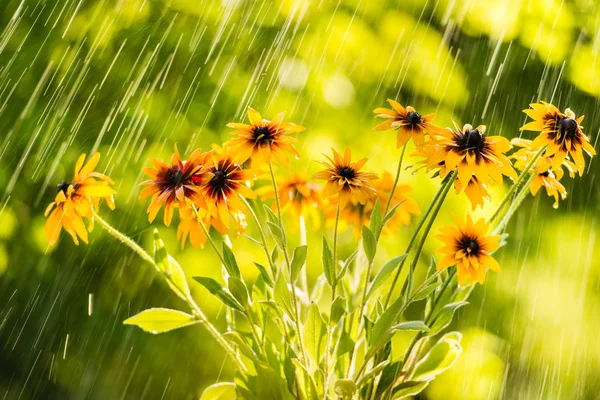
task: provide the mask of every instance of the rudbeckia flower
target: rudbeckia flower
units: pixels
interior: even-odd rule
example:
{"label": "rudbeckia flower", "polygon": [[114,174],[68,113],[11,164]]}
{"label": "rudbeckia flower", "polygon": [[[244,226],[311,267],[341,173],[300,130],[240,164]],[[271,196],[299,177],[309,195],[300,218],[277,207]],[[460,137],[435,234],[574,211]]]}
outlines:
{"label": "rudbeckia flower", "polygon": [[[180,222],[178,226],[177,235],[183,249],[188,238],[192,246],[197,249],[203,248],[207,240],[207,237],[198,219],[199,215],[193,210],[191,205],[179,210]],[[229,233],[229,228],[222,223],[218,218],[205,216],[202,221],[208,231],[212,227],[224,236]],[[234,237],[239,236],[247,227],[246,217],[243,212],[239,211],[232,215],[235,225]]]}
{"label": "rudbeckia flower", "polygon": [[[297,227],[299,223],[300,217],[309,218],[311,219],[313,230],[319,230],[321,223],[321,217],[320,212],[323,208],[323,203],[321,197],[322,189],[322,185],[313,182],[309,182],[307,173],[304,171],[300,171],[279,179],[277,184],[282,213],[289,213],[293,226]],[[257,190],[263,199],[271,199],[275,197],[275,193],[272,185],[267,185]]]}
{"label": "rudbeckia flower", "polygon": [[406,144],[412,138],[417,147],[421,146],[424,142],[425,134],[428,134],[433,137],[438,134],[441,129],[432,123],[435,114],[422,115],[410,106],[404,107],[399,103],[388,98],[388,102],[393,109],[381,108],[375,108],[376,117],[385,118],[386,121],[376,126],[373,130],[388,130],[397,129],[397,149]]}
{"label": "rudbeckia flower", "polygon": [[377,174],[362,172],[360,170],[368,160],[364,158],[356,162],[351,162],[351,150],[347,148],[343,157],[332,148],[333,158],[325,156],[328,161],[319,162],[327,168],[313,175],[313,178],[326,180],[326,184],[323,191],[323,199],[338,194],[339,205],[341,210],[350,202],[364,204],[377,193],[370,183],[378,178]]}
{"label": "rudbeckia flower", "polygon": [[[82,154],[76,162],[73,181],[69,182],[64,181],[58,185],[58,192],[54,200],[46,209],[45,214],[48,218],[45,228],[45,232],[49,242],[50,247],[56,245],[62,229],[71,235],[75,244],[79,244],[78,237],[88,244],[88,231],[93,231],[93,210],[98,208],[100,199],[104,199],[111,210],[115,208],[113,196],[116,192],[110,185],[114,184],[113,180],[102,174],[94,171],[100,159],[100,153],[95,153],[84,166],[86,154]],[[89,222],[87,231],[83,219],[87,218]]]}
{"label": "rudbeckia flower", "polygon": [[294,145],[297,139],[289,134],[303,132],[305,128],[296,124],[282,121],[285,113],[279,113],[270,121],[262,118],[260,114],[252,108],[248,106],[248,116],[250,124],[232,123],[227,124],[227,126],[236,130],[233,134],[237,137],[229,141],[226,146],[232,148],[232,154],[236,154],[236,161],[242,163],[251,158],[252,167],[256,169],[263,163],[268,163],[272,159],[289,169],[289,162],[287,152],[299,158],[299,154]]}
{"label": "rudbeckia flower", "polygon": [[521,130],[541,131],[541,132],[533,142],[532,146],[538,149],[545,145],[549,145],[544,152],[544,157],[552,157],[554,167],[560,167],[562,163],[566,158],[568,153],[571,155],[577,172],[582,176],[585,166],[585,161],[583,155],[583,151],[587,152],[589,156],[596,155],[595,151],[589,140],[583,132],[580,124],[583,120],[584,116],[577,117],[568,107],[563,114],[558,108],[551,104],[543,102],[530,104],[531,108],[523,111],[534,120],[524,125]]}
{"label": "rudbeckia flower", "polygon": [[143,172],[152,179],[144,181],[139,185],[149,185],[140,192],[139,200],[152,195],[150,204],[147,210],[149,222],[153,222],[160,208],[165,204],[164,221],[166,227],[170,225],[175,207],[184,208],[187,200],[198,207],[205,207],[205,201],[201,193],[200,186],[204,183],[206,172],[201,162],[203,155],[200,149],[195,150],[186,161],[182,161],[176,145],[175,146],[170,165],[161,160],[153,159],[154,168],[144,168]]}
{"label": "rudbeckia flower", "polygon": [[234,161],[229,151],[226,150],[220,153],[212,152],[207,154],[204,161],[207,173],[207,177],[205,182],[202,186],[202,193],[206,201],[206,213],[207,217],[216,219],[218,221],[212,221],[213,226],[220,224],[224,227],[227,232],[230,228],[230,215],[235,219],[239,212],[243,212],[245,206],[238,196],[240,195],[247,198],[255,198],[256,194],[246,185],[246,181],[250,181],[255,177],[251,170],[243,169]]}
{"label": "rudbeckia flower", "polygon": [[441,228],[437,238],[445,244],[437,251],[445,255],[437,265],[437,271],[456,265],[459,285],[478,282],[484,284],[488,268],[498,273],[500,269],[498,262],[489,254],[500,247],[500,236],[487,236],[489,225],[483,218],[474,223],[470,215],[468,215],[465,223],[455,216],[456,226],[448,225]]}

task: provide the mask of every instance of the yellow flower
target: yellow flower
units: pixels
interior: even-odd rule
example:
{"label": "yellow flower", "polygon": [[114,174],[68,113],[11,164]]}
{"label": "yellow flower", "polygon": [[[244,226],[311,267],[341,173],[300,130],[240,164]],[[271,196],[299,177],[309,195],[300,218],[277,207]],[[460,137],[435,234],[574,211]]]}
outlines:
{"label": "yellow flower", "polygon": [[521,130],[541,131],[541,132],[533,142],[532,147],[538,149],[547,144],[548,146],[544,152],[544,156],[553,158],[553,167],[560,167],[569,153],[573,159],[577,172],[582,176],[585,166],[585,161],[583,155],[583,151],[587,152],[589,156],[596,155],[595,150],[582,130],[581,123],[584,116],[577,117],[568,107],[563,114],[558,108],[551,104],[544,102],[530,104],[531,108],[523,111],[534,120],[524,125]]}
{"label": "yellow flower", "polygon": [[206,172],[201,162],[204,154],[199,149],[195,150],[186,161],[182,161],[176,145],[175,146],[170,165],[161,160],[153,159],[154,168],[144,168],[143,172],[152,179],[144,181],[139,185],[149,185],[140,192],[139,200],[152,195],[150,204],[147,210],[149,222],[153,221],[161,207],[165,203],[164,222],[166,226],[170,225],[175,207],[184,208],[187,200],[199,207],[205,207],[205,202],[200,190],[200,186],[205,179]]}
{"label": "yellow flower", "polygon": [[413,107],[409,106],[405,108],[399,103],[388,98],[388,102],[392,107],[392,109],[380,108],[375,108],[376,117],[388,119],[374,128],[374,130],[388,130],[397,129],[397,147],[399,148],[407,143],[412,138],[416,146],[420,146],[424,143],[425,133],[433,137],[438,134],[441,129],[432,123],[435,114],[422,115],[416,111]]}
{"label": "yellow flower", "polygon": [[338,194],[339,205],[342,210],[349,202],[365,204],[371,198],[376,194],[375,190],[371,185],[370,181],[378,179],[377,174],[362,172],[360,170],[368,160],[364,158],[356,162],[351,162],[351,150],[347,148],[343,157],[333,149],[333,159],[325,155],[328,161],[319,162],[327,168],[313,175],[313,178],[326,180],[326,184],[323,191],[323,199]]}
{"label": "yellow flower", "polygon": [[[340,221],[345,222],[341,226],[342,231],[345,228],[346,224],[352,226],[355,235],[359,237],[361,233],[362,225],[368,225],[377,199],[380,203],[380,213],[383,218],[384,209],[392,189],[394,180],[391,173],[384,171],[381,179],[373,182],[373,186],[376,191],[376,196],[369,198],[365,204],[355,203],[350,203],[347,207],[340,211]],[[383,234],[390,235],[395,235],[401,226],[410,224],[411,216],[421,214],[418,206],[414,200],[407,196],[412,191],[412,187],[407,184],[398,184],[393,196],[390,208],[399,204],[393,216],[388,222],[383,230]],[[336,207],[335,202],[328,202],[325,206],[326,221],[328,226],[333,226],[336,214]]]}
{"label": "yellow flower", "polygon": [[[211,225],[216,226],[221,223],[226,232],[230,227],[230,215],[235,219],[239,212],[243,212],[244,206],[238,195],[248,198],[256,198],[255,194],[245,183],[254,177],[252,171],[248,170],[243,170],[233,159],[229,151],[224,151],[220,153],[212,152],[206,155],[204,162],[207,172],[207,178],[202,187],[202,193],[206,201],[206,214],[207,218],[211,218]],[[212,218],[218,220],[213,222]]]}
{"label": "yellow flower", "polygon": [[[177,236],[183,250],[188,237],[193,248],[203,248],[207,240],[207,236],[201,226],[191,205],[180,210],[180,222],[178,226]],[[205,216],[202,221],[208,231],[212,227],[220,233],[224,235],[229,233],[229,228],[223,224],[219,218]],[[245,213],[238,211],[232,215],[236,226],[234,238],[240,235],[246,228],[247,225]]]}
{"label": "yellow flower", "polygon": [[437,238],[445,244],[437,251],[444,255],[442,259],[437,265],[437,270],[441,270],[455,265],[457,266],[458,280],[459,285],[463,285],[468,282],[473,283],[478,282],[482,285],[485,281],[487,268],[499,273],[500,269],[498,262],[488,254],[499,248],[499,244],[500,236],[487,236],[489,225],[483,218],[474,223],[470,215],[467,215],[466,223],[463,223],[459,218],[455,217],[456,226],[448,225],[441,228]]}
{"label": "yellow flower", "polygon": [[[299,171],[288,176],[278,179],[278,190],[282,211],[282,213],[289,213],[293,226],[297,227],[299,223],[300,217],[309,218],[311,219],[313,230],[319,230],[321,223],[321,217],[320,212],[323,208],[323,203],[321,197],[322,189],[322,185],[308,181],[308,176],[306,171]],[[263,199],[272,199],[276,196],[272,185],[267,185],[257,190]]]}
{"label": "yellow flower", "polygon": [[457,195],[463,190],[471,202],[472,210],[475,210],[477,206],[484,207],[484,198],[491,202],[491,197],[485,186],[479,182],[475,176],[468,183],[467,187],[463,188],[459,180],[455,180],[454,185]]}
{"label": "yellow flower", "polygon": [[[114,184],[113,180],[102,174],[94,171],[100,159],[100,153],[95,153],[84,166],[86,154],[82,154],[76,162],[73,181],[69,183],[64,181],[58,185],[58,192],[54,200],[46,209],[45,214],[48,218],[45,228],[45,232],[49,242],[49,246],[54,246],[57,242],[62,228],[71,235],[75,244],[79,244],[78,237],[88,244],[88,231],[93,231],[93,209],[97,209],[101,198],[106,201],[110,209],[115,209],[113,196],[116,192],[110,185]],[[89,219],[88,230],[86,230],[83,218]]]}
{"label": "yellow flower", "polygon": [[270,162],[272,158],[285,167],[289,169],[289,161],[286,152],[290,153],[296,157],[300,156],[294,145],[296,138],[288,135],[301,132],[306,128],[295,124],[282,122],[285,113],[279,113],[270,121],[262,118],[260,114],[252,108],[248,106],[248,117],[251,124],[233,123],[226,124],[227,126],[236,130],[233,134],[237,137],[229,141],[226,146],[232,148],[232,154],[236,154],[236,161],[242,163],[251,158],[253,168],[259,167],[261,163],[266,163]]}
{"label": "yellow flower", "polygon": [[[536,161],[529,172],[536,172],[536,175],[533,179],[530,185],[530,191],[533,196],[537,194],[541,187],[545,187],[548,196],[554,197],[555,201],[552,207],[557,208],[559,204],[559,199],[565,200],[567,196],[567,192],[564,186],[559,182],[564,175],[563,167],[567,168],[569,174],[573,179],[577,166],[567,159],[563,160],[562,164],[557,167],[554,166],[554,161],[552,157],[546,157],[542,155]],[[514,166],[521,171],[525,169],[540,148],[535,148],[531,140],[516,138],[510,142],[516,146],[521,148],[510,157],[516,160]]]}

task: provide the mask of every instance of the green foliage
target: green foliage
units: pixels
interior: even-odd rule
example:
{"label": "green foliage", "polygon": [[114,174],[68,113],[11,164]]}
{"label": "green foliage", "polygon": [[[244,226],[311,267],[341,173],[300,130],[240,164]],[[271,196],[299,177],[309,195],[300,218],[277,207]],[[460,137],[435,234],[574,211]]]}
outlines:
{"label": "green foliage", "polygon": [[147,332],[155,334],[167,332],[176,329],[188,326],[200,322],[193,316],[177,310],[162,308],[154,308],[145,310],[134,316],[124,321],[124,324],[131,325],[135,325]]}

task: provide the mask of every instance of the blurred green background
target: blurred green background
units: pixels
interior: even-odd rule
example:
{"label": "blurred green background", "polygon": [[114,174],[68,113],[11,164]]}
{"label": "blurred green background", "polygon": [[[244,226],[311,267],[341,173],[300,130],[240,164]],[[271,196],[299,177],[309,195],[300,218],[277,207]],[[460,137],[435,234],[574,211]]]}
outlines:
{"label": "blurred green background", "polygon": [[[102,152],[100,168],[117,182],[116,211],[101,210],[109,221],[150,249],[152,231],[144,213],[148,202],[137,201],[142,169],[152,157],[169,158],[175,142],[185,155],[197,147],[208,148],[229,138],[226,122],[245,120],[245,108],[251,104],[267,117],[286,110],[286,119],[308,127],[299,137],[300,158],[292,168],[315,171],[321,152],[352,146],[356,157],[370,157],[368,168],[394,171],[398,153],[393,132],[373,132],[373,108],[383,106],[388,96],[424,112],[436,112],[438,124],[486,124],[490,135],[518,136],[528,103],[540,99],[587,116],[583,124],[594,145],[598,141],[600,81],[600,6],[593,1],[521,0],[294,1],[196,0],[2,0],[0,8],[0,398],[196,399],[206,385],[232,377],[233,367],[200,325],[154,337],[121,322],[147,307],[184,307],[137,257],[96,227],[89,245],[76,246],[65,236],[55,249],[46,249],[43,211],[55,195],[57,182],[71,179],[76,158],[81,153]],[[596,250],[599,216],[598,165],[593,160],[584,178],[562,179],[570,195],[557,211],[543,191],[526,201],[509,226],[509,245],[497,253],[503,273],[490,273],[486,285],[476,289],[470,305],[460,311],[456,326],[463,330],[465,351],[458,364],[428,387],[423,399],[597,398],[600,387],[600,345],[596,337],[600,327],[600,251]],[[166,229],[158,219],[155,225],[188,275],[220,276],[219,265],[210,250],[181,249],[176,240],[176,224]],[[412,197],[425,209],[438,181],[405,172],[401,181],[415,185]],[[252,281],[257,274],[250,261],[262,254],[242,236],[233,242],[245,277]],[[402,251],[412,226],[385,240],[386,250],[378,253],[378,265]],[[224,312],[200,285],[191,283],[196,299],[224,327]],[[450,194],[439,222],[451,222],[452,212],[463,216],[469,207],[466,196]],[[350,254],[356,240],[350,231],[341,234],[341,254]],[[432,253],[440,243],[431,238],[425,250]],[[317,249],[322,231],[308,239]],[[502,188],[491,192],[496,203],[502,196]],[[320,271],[316,261],[310,272],[313,279]],[[492,205],[477,214],[490,215]],[[310,257],[317,261],[319,253],[312,249]]]}

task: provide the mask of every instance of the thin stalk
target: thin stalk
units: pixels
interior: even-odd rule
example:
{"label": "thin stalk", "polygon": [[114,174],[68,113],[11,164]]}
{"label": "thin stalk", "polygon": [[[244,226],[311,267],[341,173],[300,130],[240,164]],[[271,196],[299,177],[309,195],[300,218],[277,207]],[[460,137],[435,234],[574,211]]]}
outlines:
{"label": "thin stalk", "polygon": [[394,183],[391,190],[390,194],[385,207],[383,215],[386,216],[388,212],[391,204],[392,199],[398,184],[401,172],[403,160],[406,149],[406,143],[403,147],[402,145],[402,150],[399,158],[397,170]]}
{"label": "thin stalk", "polygon": [[216,245],[216,244],[210,235],[208,230],[204,224],[201,218],[199,218],[199,214],[194,205],[190,205],[195,215],[196,219],[201,227],[215,253],[216,253],[222,264],[222,265],[226,265],[225,261],[223,256]]}
{"label": "thin stalk", "polygon": [[243,196],[239,195],[239,197],[248,209],[254,220],[260,235],[262,246],[269,264],[271,268],[273,274],[273,278],[275,281],[277,271],[275,266],[271,258],[267,243],[266,236],[262,224],[255,211],[247,200]]}
{"label": "thin stalk", "polygon": [[[326,400],[327,396],[329,377],[330,348],[332,336],[334,328],[330,328],[331,322],[331,315],[330,313],[328,328],[324,366],[324,399]],[[336,213],[333,236],[333,266],[334,274],[337,274],[337,249],[338,229],[340,213],[340,206],[338,201],[336,209]],[[336,278],[334,278],[334,284],[332,285],[331,298],[331,303],[335,302],[336,290]]]}
{"label": "thin stalk", "polygon": [[202,310],[191,296],[183,293],[176,289],[176,285],[170,276],[162,272],[156,264],[151,256],[134,241],[130,238],[113,227],[106,221],[99,216],[94,210],[92,210],[95,220],[110,234],[115,238],[126,245],[139,255],[143,260],[153,265],[165,280],[171,283],[169,286],[180,298],[184,299],[186,303],[193,311],[195,316],[205,327],[215,339],[225,350],[232,358],[241,371],[247,372],[247,368],[234,349],[227,340],[223,338],[217,329],[208,319]]}
{"label": "thin stalk", "polygon": [[537,174],[537,169],[531,173],[524,185],[520,189],[515,196],[515,199],[502,219],[494,231],[494,234],[499,234],[504,228],[508,223],[518,208],[527,196],[529,193],[529,188],[531,183]]}
{"label": "thin stalk", "polygon": [[512,195],[522,182],[527,174],[528,174],[538,158],[539,158],[547,146],[542,146],[544,147],[540,148],[521,173],[518,177],[517,181],[513,184],[505,196],[488,222],[491,223],[499,216],[501,212],[507,204],[511,199]]}
{"label": "thin stalk", "polygon": [[[280,201],[277,182],[276,181],[272,163],[269,161],[269,167],[271,179],[275,195],[278,217],[279,226],[282,236],[283,252],[286,265],[291,277],[291,263],[287,248],[286,236],[283,221]],[[298,341],[304,365],[307,366],[307,357],[305,351],[301,330],[299,301],[297,296],[295,284],[291,281],[292,295],[292,301],[295,313],[293,317],[296,327],[298,335]]]}
{"label": "thin stalk", "polygon": [[[442,182],[430,203],[427,209],[420,219],[410,239],[404,254],[408,254],[412,248],[417,237],[427,218],[433,209],[440,197],[445,187],[446,182]],[[390,301],[404,264],[406,260],[405,258],[398,267],[391,286],[390,290],[387,295],[384,305],[384,309],[388,306]]]}
{"label": "thin stalk", "polygon": [[[307,238],[306,223],[305,219],[303,215],[299,215],[299,220],[300,242],[301,245],[307,245]],[[301,274],[301,281],[302,289],[308,294],[308,283],[307,268],[306,261],[302,267]]]}

